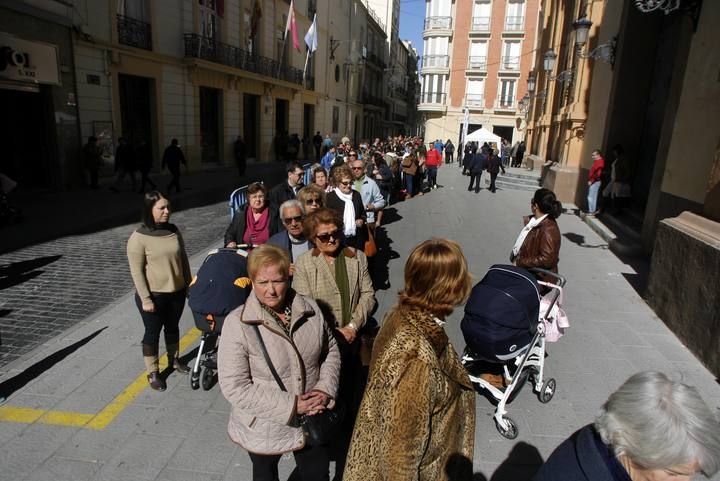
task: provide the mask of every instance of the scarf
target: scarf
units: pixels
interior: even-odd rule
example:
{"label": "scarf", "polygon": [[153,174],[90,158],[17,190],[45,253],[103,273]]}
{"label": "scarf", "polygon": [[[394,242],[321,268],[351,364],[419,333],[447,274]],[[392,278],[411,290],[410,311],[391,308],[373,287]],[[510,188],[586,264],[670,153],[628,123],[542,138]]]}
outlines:
{"label": "scarf", "polygon": [[256,246],[265,243],[269,238],[269,208],[266,207],[257,221],[254,218],[252,208],[248,207],[246,214],[246,228],[243,237],[243,242]]}
{"label": "scarf", "polygon": [[510,258],[512,263],[514,260],[517,256],[526,238],[530,231],[541,223],[548,215],[547,213],[539,218],[532,217],[527,225],[522,229],[513,247]]}
{"label": "scarf", "polygon": [[344,194],[339,188],[335,188],[334,191],[337,196],[345,203],[343,214],[344,233],[346,237],[352,237],[356,235],[356,215],[352,199],[352,192],[348,194]]}
{"label": "scarf", "polygon": [[334,263],[335,271],[335,281],[340,292],[341,302],[341,310],[342,318],[338,324],[343,327],[350,323],[352,319],[351,298],[349,284],[349,280],[344,252],[343,254],[342,250],[336,258]]}

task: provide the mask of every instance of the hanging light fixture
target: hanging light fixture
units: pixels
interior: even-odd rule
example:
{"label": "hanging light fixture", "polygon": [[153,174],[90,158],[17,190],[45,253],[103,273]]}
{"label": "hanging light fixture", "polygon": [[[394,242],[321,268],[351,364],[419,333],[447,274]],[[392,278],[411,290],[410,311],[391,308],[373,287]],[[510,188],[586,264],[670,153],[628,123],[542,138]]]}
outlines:
{"label": "hanging light fixture", "polygon": [[680,0],[634,0],[634,3],[637,9],[644,13],[646,13],[658,10],[662,10],[666,15],[679,8],[680,6]]}
{"label": "hanging light fixture", "polygon": [[587,41],[590,27],[594,24],[584,16],[582,16],[572,24],[575,31],[575,44],[580,47],[584,46]]}
{"label": "hanging light fixture", "polygon": [[527,88],[528,92],[532,95],[535,89],[536,83],[536,77],[534,72],[530,72],[530,73],[527,80]]}
{"label": "hanging light fixture", "polygon": [[543,67],[546,72],[551,72],[554,68],[557,55],[553,50],[548,50],[543,57]]}

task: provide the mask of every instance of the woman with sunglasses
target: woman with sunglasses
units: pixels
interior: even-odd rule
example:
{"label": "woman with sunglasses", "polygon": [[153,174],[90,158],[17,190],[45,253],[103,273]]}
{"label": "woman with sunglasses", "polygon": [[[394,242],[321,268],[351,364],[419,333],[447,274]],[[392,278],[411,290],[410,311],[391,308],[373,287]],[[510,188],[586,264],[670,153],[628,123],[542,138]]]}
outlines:
{"label": "woman with sunglasses", "polygon": [[304,187],[298,192],[297,199],[302,205],[305,213],[309,214],[324,206],[326,193],[318,186],[314,184],[307,185],[309,186]]}
{"label": "woman with sunglasses", "polygon": [[264,243],[279,230],[278,213],[268,207],[267,198],[267,188],[259,182],[248,185],[247,196],[247,203],[239,208],[236,212],[230,225],[227,229],[224,236],[224,245],[228,248],[235,248],[240,244],[245,244],[256,246]]}
{"label": "woman with sunglasses", "polygon": [[335,328],[342,361],[339,393],[338,398],[345,403],[347,413],[343,425],[343,430],[334,444],[337,450],[335,456],[337,465],[335,479],[341,479],[347,450],[357,409],[362,398],[366,376],[360,358],[360,338],[358,333],[365,325],[376,302],[366,257],[361,251],[347,246],[344,242],[343,221],[337,212],[328,208],[322,208],[305,217],[304,226],[305,237],[314,244],[314,248],[296,259],[293,288],[297,293],[316,300],[327,322]]}
{"label": "woman with sunglasses", "polygon": [[364,246],[368,236],[366,222],[366,214],[361,194],[353,189],[354,177],[351,169],[348,165],[344,164],[334,168],[332,172],[335,188],[326,197],[326,206],[335,211],[341,216],[346,246],[353,247],[359,250],[364,250]]}

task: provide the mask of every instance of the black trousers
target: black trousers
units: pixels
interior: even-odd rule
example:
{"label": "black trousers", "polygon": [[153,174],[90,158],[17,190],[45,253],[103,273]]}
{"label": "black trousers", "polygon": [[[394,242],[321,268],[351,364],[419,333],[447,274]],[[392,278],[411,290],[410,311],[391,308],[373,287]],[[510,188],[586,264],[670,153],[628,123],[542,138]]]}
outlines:
{"label": "black trousers", "polygon": [[473,190],[473,183],[474,185],[474,190],[479,191],[480,189],[480,184],[482,176],[482,172],[477,174],[470,173],[470,183],[468,189],[469,190]]}
{"label": "black trousers", "polygon": [[496,186],[495,184],[498,173],[490,173],[490,191],[494,193],[496,190]]}
{"label": "black trousers", "polygon": [[446,152],[445,157],[445,162],[446,164],[453,163],[453,153],[450,153]]}
{"label": "black trousers", "polygon": [[141,193],[145,191],[145,186],[149,184],[150,185],[152,189],[153,189],[157,188],[155,182],[150,179],[149,175],[149,171],[141,171],[141,185],[139,190]]}
{"label": "black trousers", "polygon": [[142,301],[136,292],[135,297],[135,302],[140,312],[145,327],[145,331],[142,342],[149,346],[158,346],[161,331],[164,327],[164,336],[166,345],[179,343],[179,321],[184,308],[186,291],[183,289],[173,293],[153,293],[152,298],[155,308],[155,312],[145,312],[142,308]]}
{"label": "black trousers", "polygon": [[175,186],[177,193],[181,190],[179,181],[181,172],[179,167],[176,169],[169,169],[172,176],[172,181],[168,184],[167,188],[167,192],[170,193],[171,189],[171,187]]}
{"label": "black trousers", "polygon": [[[313,447],[307,446],[306,447],[293,453],[295,458],[297,469],[301,481],[329,481],[329,458],[326,446],[317,446]],[[253,481],[279,481],[278,466],[281,455],[262,455],[249,452],[253,467]]]}

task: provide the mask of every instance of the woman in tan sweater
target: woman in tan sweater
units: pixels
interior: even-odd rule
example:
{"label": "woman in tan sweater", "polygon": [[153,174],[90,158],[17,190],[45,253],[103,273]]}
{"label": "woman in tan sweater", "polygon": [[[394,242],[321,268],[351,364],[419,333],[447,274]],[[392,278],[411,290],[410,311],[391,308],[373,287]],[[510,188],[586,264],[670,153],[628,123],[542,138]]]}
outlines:
{"label": "woman in tan sweater", "polygon": [[127,246],[129,266],[136,290],[135,300],[145,326],[145,332],[142,342],[142,350],[148,374],[147,379],[152,389],[163,391],[167,388],[165,380],[160,376],[158,358],[160,332],[163,328],[169,364],[180,373],[189,373],[189,368],[178,361],[179,342],[179,320],[185,305],[186,291],[191,279],[189,263],[181,234],[175,225],[169,223],[170,213],[170,202],[157,191],[152,191],[145,194],[141,227],[130,236]]}

